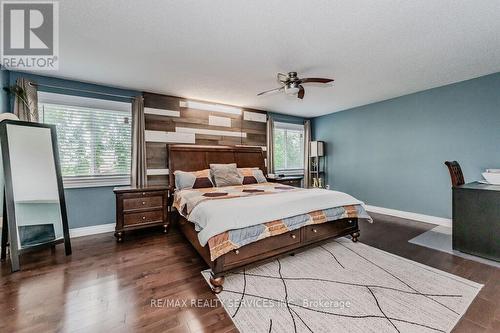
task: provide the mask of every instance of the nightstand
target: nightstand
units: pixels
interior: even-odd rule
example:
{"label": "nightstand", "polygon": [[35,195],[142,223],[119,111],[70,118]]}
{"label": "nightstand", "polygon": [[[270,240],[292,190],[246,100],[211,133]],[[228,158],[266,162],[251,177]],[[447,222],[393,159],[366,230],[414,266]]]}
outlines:
{"label": "nightstand", "polygon": [[168,230],[169,222],[169,209],[170,191],[168,187],[147,187],[143,188],[125,187],[117,187],[113,189],[116,197],[116,219],[115,236],[118,242],[123,241],[123,234],[127,231],[159,226],[163,226],[165,234]]}
{"label": "nightstand", "polygon": [[302,182],[303,176],[284,176],[286,177],[268,178],[266,179],[270,182],[274,182],[286,185],[288,185],[296,187],[302,187]]}

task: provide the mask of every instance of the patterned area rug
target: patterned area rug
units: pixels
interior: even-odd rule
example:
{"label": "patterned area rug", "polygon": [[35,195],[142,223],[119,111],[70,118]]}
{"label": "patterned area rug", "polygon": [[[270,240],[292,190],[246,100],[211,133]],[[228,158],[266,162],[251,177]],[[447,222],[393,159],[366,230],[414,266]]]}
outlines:
{"label": "patterned area rug", "polygon": [[[345,238],[340,238],[298,254],[273,261],[263,265],[226,276],[223,292],[217,296],[241,333],[264,332],[450,332],[481,289],[482,285],[377,249],[361,243],[354,243]],[[210,274],[209,270],[201,272],[207,281]]]}

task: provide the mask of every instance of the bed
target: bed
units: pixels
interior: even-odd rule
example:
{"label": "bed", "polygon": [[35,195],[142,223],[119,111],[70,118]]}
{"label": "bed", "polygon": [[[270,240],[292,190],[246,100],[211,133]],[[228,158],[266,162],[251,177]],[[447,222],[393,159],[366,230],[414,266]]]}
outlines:
{"label": "bed", "polygon": [[[224,275],[247,266],[262,263],[283,255],[294,254],[329,239],[349,235],[355,243],[359,236],[358,219],[363,218],[370,219],[360,202],[344,193],[334,191],[301,189],[275,183],[260,183],[255,184],[174,191],[175,219],[180,230],[212,270],[210,282],[215,293],[222,292]],[[168,151],[170,184],[175,184],[174,172],[179,170],[189,172],[207,169],[211,163],[221,164],[236,163],[239,168],[259,168],[266,174],[264,151],[259,147],[170,145]]]}

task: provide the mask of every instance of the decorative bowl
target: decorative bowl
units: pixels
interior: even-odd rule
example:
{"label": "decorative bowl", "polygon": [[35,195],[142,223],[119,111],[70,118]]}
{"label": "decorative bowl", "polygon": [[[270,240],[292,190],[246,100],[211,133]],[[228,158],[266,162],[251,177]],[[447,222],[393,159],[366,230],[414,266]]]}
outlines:
{"label": "decorative bowl", "polygon": [[482,175],[488,183],[495,185],[500,185],[500,173],[487,172],[483,172]]}

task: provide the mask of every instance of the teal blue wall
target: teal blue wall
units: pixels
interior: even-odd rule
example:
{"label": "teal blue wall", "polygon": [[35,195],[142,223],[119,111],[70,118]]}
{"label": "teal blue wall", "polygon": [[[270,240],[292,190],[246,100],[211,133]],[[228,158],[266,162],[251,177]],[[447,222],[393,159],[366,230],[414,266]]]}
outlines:
{"label": "teal blue wall", "polygon": [[308,119],[306,118],[288,115],[277,113],[269,113],[269,114],[273,119],[274,121],[281,122],[299,124],[303,124],[305,119]]}
{"label": "teal blue wall", "polygon": [[[113,187],[95,187],[93,188],[84,188],[66,189],[65,194],[68,216],[69,228],[75,228],[102,224],[115,223],[115,197],[112,191]],[[114,88],[98,85],[35,75],[16,72],[10,72],[9,84],[14,85],[18,77],[22,76],[30,79],[40,84],[59,86],[69,88],[93,91],[109,94],[114,94],[128,96],[136,96],[142,93],[137,91]],[[70,94],[79,96],[100,98],[123,101],[130,101],[126,98],[118,98],[107,96],[72,91],[70,90],[39,87],[39,90],[60,93]]]}
{"label": "teal blue wall", "polygon": [[481,172],[486,168],[500,168],[500,73],[486,76],[340,112],[313,118],[313,139],[327,141],[327,182],[336,189],[349,193],[371,205],[447,218],[451,218],[451,192],[449,174],[443,162],[447,160],[456,160],[460,162],[467,182],[481,179]]}
{"label": "teal blue wall", "polygon": [[0,85],[1,83],[0,92],[0,113],[7,112],[10,110],[9,105],[9,101],[7,93],[3,89],[3,87],[7,87],[9,84],[9,72],[5,70],[0,65]]}
{"label": "teal blue wall", "polygon": [[93,188],[65,189],[65,198],[67,203],[68,219],[70,228],[74,228],[111,223],[115,223],[115,197],[113,191],[113,187],[97,187]]}
{"label": "teal blue wall", "polygon": [[110,94],[128,96],[136,96],[142,93],[141,92],[125,89],[116,88],[100,85],[70,80],[56,78],[25,73],[20,72],[10,71],[9,80],[11,86],[15,84],[17,79],[20,77],[28,78],[40,84],[62,87],[67,89],[55,88],[39,87],[39,91],[51,92],[85,97],[105,99],[119,101],[130,101],[130,99],[90,93],[70,90],[73,89],[91,91],[93,91],[104,94]]}

